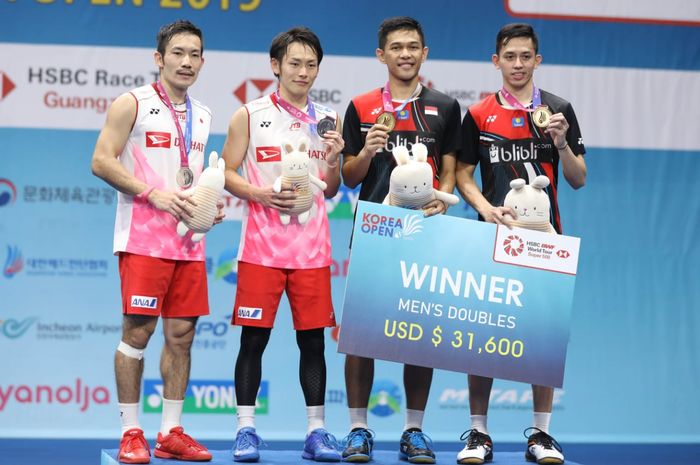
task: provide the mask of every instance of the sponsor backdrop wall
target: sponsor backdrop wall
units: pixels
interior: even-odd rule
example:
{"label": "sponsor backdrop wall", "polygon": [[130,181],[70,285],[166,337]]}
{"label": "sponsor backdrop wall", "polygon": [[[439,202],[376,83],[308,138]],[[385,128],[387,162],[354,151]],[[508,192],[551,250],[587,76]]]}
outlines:
{"label": "sponsor backdrop wall", "polygon": [[[204,28],[206,65],[192,93],[212,108],[215,122],[207,150],[221,150],[228,118],[243,103],[275,88],[266,53],[274,33],[304,23],[320,34],[326,54],[311,97],[343,113],[352,96],[384,83],[387,71],[374,57],[377,25],[388,15],[412,14],[423,22],[431,55],[421,72],[424,83],[457,98],[464,109],[500,86],[500,75],[489,62],[499,26],[520,19],[532,22],[540,34],[543,63],[536,75],[538,85],[573,101],[587,146],[588,183],[575,193],[562,180],[560,196],[565,234],[582,238],[564,388],[556,391],[553,430],[561,441],[700,441],[699,405],[700,377],[699,263],[700,203],[698,122],[700,117],[700,4],[693,0],[590,2],[563,2],[527,0],[422,2],[418,0],[334,2],[315,0],[294,3],[265,0],[26,0],[0,0],[0,265],[0,437],[116,437],[118,426],[112,360],[120,335],[120,298],[116,258],[111,255],[115,192],[89,172],[91,153],[109,102],[119,94],[154,79],[153,51],[158,26],[185,16]],[[201,438],[232,438],[235,427],[233,369],[240,331],[228,325],[235,293],[241,204],[227,197],[228,220],[207,236],[207,264],[212,315],[198,322],[185,421],[190,432]],[[265,439],[301,439],[305,426],[304,402],[298,383],[297,354],[286,299],[264,361],[258,425]],[[424,427],[435,440],[456,440],[469,424],[465,374],[436,372]],[[377,368],[369,419],[380,440],[397,440],[403,424],[404,399],[400,365],[382,362]],[[518,440],[532,419],[529,385],[497,381],[491,401],[490,431],[497,440]],[[347,268],[348,244],[357,192],[344,189],[327,204],[332,220],[334,305],[340,314]],[[327,331],[327,418],[330,431],[344,436],[348,426],[341,354],[337,354],[337,331]],[[158,357],[163,339],[157,333],[147,351],[141,421],[152,436],[160,421]],[[449,213],[472,218],[475,214],[462,203]]]}

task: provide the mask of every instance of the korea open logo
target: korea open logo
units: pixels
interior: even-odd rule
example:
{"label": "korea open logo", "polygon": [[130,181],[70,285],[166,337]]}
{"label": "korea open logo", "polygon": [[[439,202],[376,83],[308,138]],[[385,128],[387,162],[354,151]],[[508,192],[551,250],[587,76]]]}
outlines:
{"label": "korea open logo", "polygon": [[514,256],[514,257],[519,255],[523,252],[524,248],[524,242],[519,236],[515,235],[510,235],[503,241],[503,249],[507,255]]}

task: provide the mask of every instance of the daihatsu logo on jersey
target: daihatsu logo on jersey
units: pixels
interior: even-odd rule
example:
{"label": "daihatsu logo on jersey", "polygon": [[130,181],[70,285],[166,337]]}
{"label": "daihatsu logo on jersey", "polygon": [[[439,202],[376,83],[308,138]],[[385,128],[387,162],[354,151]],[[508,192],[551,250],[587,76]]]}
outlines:
{"label": "daihatsu logo on jersey", "polygon": [[131,300],[131,307],[147,308],[152,309],[156,309],[158,300],[157,297],[132,295]]}
{"label": "daihatsu logo on jersey", "polygon": [[146,148],[171,148],[171,134],[167,132],[146,132]]}
{"label": "daihatsu logo on jersey", "polygon": [[281,161],[281,148],[278,146],[263,146],[259,147],[256,147],[256,158],[257,162],[261,163],[266,162],[276,162]]}

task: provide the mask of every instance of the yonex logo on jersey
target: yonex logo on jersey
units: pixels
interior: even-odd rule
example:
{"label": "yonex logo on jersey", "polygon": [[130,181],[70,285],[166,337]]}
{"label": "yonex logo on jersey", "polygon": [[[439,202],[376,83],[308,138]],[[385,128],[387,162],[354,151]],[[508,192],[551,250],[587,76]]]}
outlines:
{"label": "yonex logo on jersey", "polygon": [[159,108],[151,108],[149,113],[153,115],[154,114],[159,114],[160,110]]}
{"label": "yonex logo on jersey", "polygon": [[281,161],[281,148],[276,146],[264,146],[260,147],[256,147],[256,158],[257,162],[276,162]]}
{"label": "yonex logo on jersey", "polygon": [[494,123],[496,121],[497,117],[497,115],[490,115],[486,118],[485,122],[488,123]]}
{"label": "yonex logo on jersey", "polygon": [[131,307],[147,308],[152,309],[157,309],[158,298],[149,296],[131,295]]}
{"label": "yonex logo on jersey", "polygon": [[238,318],[244,319],[248,319],[261,320],[262,316],[262,308],[243,307],[239,307],[237,314]]}
{"label": "yonex logo on jersey", "polygon": [[271,123],[271,121],[261,121],[260,126],[260,127],[265,128],[270,127]]}
{"label": "yonex logo on jersey", "polygon": [[378,115],[382,110],[382,108],[380,107],[376,108],[375,108],[369,113],[372,115]]}
{"label": "yonex logo on jersey", "polygon": [[167,132],[146,132],[146,148],[171,148],[171,134]]}

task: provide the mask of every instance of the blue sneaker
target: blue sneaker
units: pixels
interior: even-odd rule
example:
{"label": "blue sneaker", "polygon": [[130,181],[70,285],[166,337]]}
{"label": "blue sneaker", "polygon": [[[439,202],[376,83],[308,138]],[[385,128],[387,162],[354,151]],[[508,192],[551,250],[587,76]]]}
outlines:
{"label": "blue sneaker", "polygon": [[322,428],[318,428],[309,433],[306,438],[302,455],[302,458],[322,462],[339,462],[342,458],[336,438],[326,430]]}
{"label": "blue sneaker", "polygon": [[374,434],[371,430],[363,428],[355,428],[343,439],[344,449],[342,453],[342,459],[346,462],[365,463],[370,461],[372,457],[373,442]]}
{"label": "blue sneaker", "polygon": [[235,443],[233,450],[233,459],[237,462],[258,462],[260,455],[258,450],[263,440],[257,434],[255,428],[249,427],[245,427],[238,431],[236,436]]}
{"label": "blue sneaker", "polygon": [[434,452],[432,450],[432,440],[418,428],[411,428],[403,432],[400,442],[399,459],[408,461],[410,463],[421,463],[434,464],[436,460]]}

